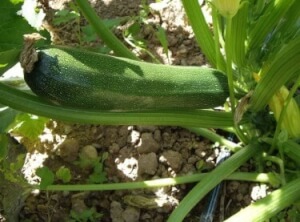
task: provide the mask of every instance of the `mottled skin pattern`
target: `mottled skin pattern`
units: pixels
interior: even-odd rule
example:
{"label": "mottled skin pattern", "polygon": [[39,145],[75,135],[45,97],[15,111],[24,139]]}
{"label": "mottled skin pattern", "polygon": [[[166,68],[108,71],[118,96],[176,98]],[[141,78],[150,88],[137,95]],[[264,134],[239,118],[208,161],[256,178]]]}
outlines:
{"label": "mottled skin pattern", "polygon": [[200,67],[192,67],[172,66],[153,64],[114,57],[86,51],[63,47],[47,48],[39,51],[39,59],[31,73],[25,73],[25,80],[34,93],[55,103],[73,107],[78,107],[90,109],[109,110],[134,110],[157,109],[199,109],[212,108],[223,104],[228,96],[227,80],[225,76],[217,70]]}

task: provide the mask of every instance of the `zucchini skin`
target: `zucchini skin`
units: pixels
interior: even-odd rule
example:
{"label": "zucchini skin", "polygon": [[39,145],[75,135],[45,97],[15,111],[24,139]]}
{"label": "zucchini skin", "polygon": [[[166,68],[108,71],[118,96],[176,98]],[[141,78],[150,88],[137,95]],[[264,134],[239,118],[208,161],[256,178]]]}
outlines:
{"label": "zucchini skin", "polygon": [[57,46],[42,49],[38,51],[38,60],[34,65],[33,71],[24,74],[24,79],[33,92],[37,95],[55,103],[65,106],[88,109],[99,110],[143,110],[174,109],[199,109],[212,108],[223,104],[229,94],[226,76],[218,70],[200,67],[190,67],[162,65],[143,62],[110,56],[79,49],[67,47],[58,47]]}

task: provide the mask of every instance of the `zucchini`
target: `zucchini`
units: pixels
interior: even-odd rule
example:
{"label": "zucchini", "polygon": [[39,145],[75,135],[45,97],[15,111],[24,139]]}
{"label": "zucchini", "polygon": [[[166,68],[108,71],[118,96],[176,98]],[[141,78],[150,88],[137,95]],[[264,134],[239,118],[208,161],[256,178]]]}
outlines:
{"label": "zucchini", "polygon": [[212,108],[223,104],[228,96],[227,78],[224,74],[217,70],[205,67],[191,67],[173,66],[154,64],[110,56],[84,50],[66,47],[56,47],[43,48],[38,51],[38,60],[34,65],[32,71],[24,74],[25,81],[34,93],[41,97],[60,105],[72,107],[99,110],[122,110],[177,109],[197,109]]}

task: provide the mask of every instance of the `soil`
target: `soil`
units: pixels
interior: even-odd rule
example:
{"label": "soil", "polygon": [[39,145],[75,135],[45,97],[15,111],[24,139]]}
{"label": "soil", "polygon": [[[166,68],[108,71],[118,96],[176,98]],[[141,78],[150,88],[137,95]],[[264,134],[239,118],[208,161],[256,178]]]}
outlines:
{"label": "soil", "polygon": [[[32,142],[12,135],[20,143],[12,142],[17,146],[21,146],[26,154],[26,165],[23,171],[26,175],[26,179],[33,184],[40,180],[35,174],[35,169],[45,165],[55,173],[62,165],[71,170],[72,178],[70,184],[86,184],[93,172],[93,167],[88,165],[84,166],[78,165],[79,161],[82,156],[91,161],[103,161],[103,172],[96,179],[104,183],[138,181],[192,174],[196,172],[207,172],[214,168],[216,159],[220,150],[219,146],[180,127],[144,126],[116,126],[84,125],[72,124],[51,120],[40,137],[39,141]],[[73,221],[110,221],[115,222],[156,221],[166,221],[169,215],[194,184],[186,184],[153,189],[92,192],[31,192],[24,198],[12,197],[14,205],[4,209],[11,209],[11,215],[1,221]],[[198,47],[179,0],[155,2],[146,0],[146,5],[150,7],[139,32],[139,37],[146,40],[149,51],[157,57],[161,62],[176,65],[209,65]],[[232,181],[224,183],[215,214],[214,221],[222,221],[242,208],[246,206],[263,194],[256,195],[252,192],[254,187],[258,193],[266,189],[255,184]],[[54,11],[67,7],[62,0],[53,0],[48,3],[42,1],[43,8],[47,11],[47,27],[51,32],[53,42],[57,44],[78,45],[80,41],[77,34],[86,21],[81,17],[79,24],[72,22],[57,26],[53,25]],[[101,1],[91,0],[93,6],[101,17],[109,19],[127,16],[133,18],[139,14],[143,9],[139,0],[105,0]],[[155,33],[159,26],[163,27],[166,31],[169,53],[168,59]],[[185,221],[198,221],[207,201],[207,197],[194,208]],[[132,19],[113,29],[116,34],[122,40],[122,32],[132,23]],[[94,220],[75,220],[75,214],[82,214],[87,212],[93,214]],[[148,54],[142,50],[132,48],[142,59],[151,60]],[[246,171],[253,169],[252,164],[247,164],[240,169]],[[97,40],[85,44],[90,46],[99,45],[101,41]],[[205,13],[209,13],[205,4],[200,2]],[[19,194],[23,189],[17,188],[10,190]],[[62,184],[62,180],[56,180],[54,184]]]}

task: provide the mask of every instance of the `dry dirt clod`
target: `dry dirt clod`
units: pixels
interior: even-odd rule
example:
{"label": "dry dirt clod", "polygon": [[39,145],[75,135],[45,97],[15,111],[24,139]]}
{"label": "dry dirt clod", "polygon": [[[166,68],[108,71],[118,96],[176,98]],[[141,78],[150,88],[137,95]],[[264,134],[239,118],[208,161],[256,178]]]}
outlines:
{"label": "dry dirt clod", "polygon": [[152,152],[153,153],[145,154],[141,155],[138,160],[138,174],[141,175],[146,174],[150,175],[154,175],[156,173],[158,165],[157,156],[156,154]]}
{"label": "dry dirt clod", "polygon": [[159,159],[159,161],[165,163],[169,166],[176,172],[180,170],[183,162],[182,161],[182,156],[179,152],[171,150],[168,150],[163,152]]}
{"label": "dry dirt clod", "polygon": [[138,153],[142,154],[147,153],[153,152],[155,153],[159,150],[160,146],[156,141],[155,139],[154,141],[153,134],[151,133],[143,133],[141,136],[141,138],[139,144],[136,146]]}
{"label": "dry dirt clod", "polygon": [[112,201],[110,207],[110,213],[112,221],[113,222],[124,222],[123,216],[122,215],[123,209],[120,202],[114,201]]}
{"label": "dry dirt clod", "polygon": [[123,211],[122,216],[122,217],[125,222],[138,222],[140,217],[140,210],[136,208],[132,207],[128,206],[130,207],[128,207]]}
{"label": "dry dirt clod", "polygon": [[79,146],[79,142],[75,139],[66,139],[57,147],[60,157],[67,162],[72,162],[76,160],[78,156]]}

